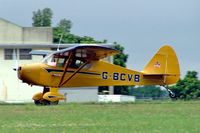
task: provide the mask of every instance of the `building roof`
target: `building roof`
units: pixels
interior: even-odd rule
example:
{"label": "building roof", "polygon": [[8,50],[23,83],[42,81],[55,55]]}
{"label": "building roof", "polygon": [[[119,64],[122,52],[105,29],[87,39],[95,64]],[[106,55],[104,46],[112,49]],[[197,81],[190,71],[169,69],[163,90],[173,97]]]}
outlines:
{"label": "building roof", "polygon": [[0,45],[1,43],[3,48],[3,44],[13,45],[16,46],[13,44],[46,44],[53,43],[53,31],[52,27],[23,27],[9,21],[2,18],[0,18]]}
{"label": "building roof", "polygon": [[[58,46],[58,44],[0,44],[0,48],[57,48]],[[62,44],[58,47],[62,48],[66,48],[70,46],[71,45]]]}
{"label": "building roof", "polygon": [[0,21],[5,21],[3,22],[9,23],[18,27],[22,27],[18,25],[5,19],[1,18],[0,17]]}
{"label": "building roof", "polygon": [[[78,45],[81,45],[79,44],[0,44],[0,48],[59,48],[57,47],[62,48],[66,48]],[[106,44],[102,44],[101,45],[106,46],[110,46],[112,45]],[[84,45],[89,45],[87,44],[81,44]],[[92,44],[90,45],[94,45],[96,44]]]}

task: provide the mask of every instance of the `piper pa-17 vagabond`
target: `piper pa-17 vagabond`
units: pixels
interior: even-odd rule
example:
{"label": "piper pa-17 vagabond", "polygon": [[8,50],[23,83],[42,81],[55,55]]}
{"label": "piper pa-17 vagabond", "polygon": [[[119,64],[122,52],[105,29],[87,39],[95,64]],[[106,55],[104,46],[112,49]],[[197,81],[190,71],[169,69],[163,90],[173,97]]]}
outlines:
{"label": "piper pa-17 vagabond", "polygon": [[[180,70],[178,60],[175,52],[170,46],[166,45],[160,48],[158,52],[154,56],[146,66],[143,71],[138,71],[132,70],[125,68],[109,63],[102,59],[106,57],[114,55],[119,53],[119,51],[114,49],[107,46],[99,45],[79,45],[72,47],[53,52],[44,58],[44,60],[40,63],[21,65],[18,69],[18,78],[22,80],[22,81],[31,85],[44,86],[43,92],[38,93],[33,96],[33,99],[36,105],[40,104],[44,105],[51,104],[57,104],[59,100],[63,100],[65,96],[57,92],[59,88],[76,87],[103,86],[110,86],[125,85],[129,86],[134,85],[156,85],[165,86],[176,83],[180,77]],[[175,94],[171,90],[167,89],[171,98],[175,98]]]}

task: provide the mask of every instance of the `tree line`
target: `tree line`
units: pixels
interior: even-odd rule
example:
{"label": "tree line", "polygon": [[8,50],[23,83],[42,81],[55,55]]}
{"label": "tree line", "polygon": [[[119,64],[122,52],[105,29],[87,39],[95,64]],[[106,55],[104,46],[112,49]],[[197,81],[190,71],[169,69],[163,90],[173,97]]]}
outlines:
{"label": "tree line", "polygon": [[179,80],[176,84],[176,85],[170,87],[170,88],[176,95],[179,99],[187,99],[185,100],[194,99],[199,99],[200,97],[200,80],[198,78],[198,73],[195,71],[188,71],[184,78]]}

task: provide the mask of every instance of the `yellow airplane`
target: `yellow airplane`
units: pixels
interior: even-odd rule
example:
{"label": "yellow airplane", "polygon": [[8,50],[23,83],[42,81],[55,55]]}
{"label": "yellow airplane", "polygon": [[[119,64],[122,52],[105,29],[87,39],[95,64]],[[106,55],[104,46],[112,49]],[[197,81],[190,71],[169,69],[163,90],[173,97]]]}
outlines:
{"label": "yellow airplane", "polygon": [[[66,88],[69,87],[107,86],[128,85],[126,86],[137,85],[156,85],[165,86],[176,83],[180,77],[180,72],[179,63],[175,52],[170,46],[166,45],[160,48],[158,52],[154,56],[146,66],[143,71],[138,71],[132,70],[115,65],[102,60],[106,57],[114,55],[120,52],[116,50],[107,46],[99,45],[95,45],[89,44],[87,45],[79,45],[54,52],[45,57],[41,63],[22,65],[18,68],[18,78],[24,82],[30,85],[36,85],[44,87],[43,92],[38,93],[33,96],[33,99],[36,105],[40,105],[58,104],[58,101],[64,99],[64,95],[58,93],[58,89],[64,87]],[[167,88],[169,95],[172,98],[176,97],[174,93]]]}

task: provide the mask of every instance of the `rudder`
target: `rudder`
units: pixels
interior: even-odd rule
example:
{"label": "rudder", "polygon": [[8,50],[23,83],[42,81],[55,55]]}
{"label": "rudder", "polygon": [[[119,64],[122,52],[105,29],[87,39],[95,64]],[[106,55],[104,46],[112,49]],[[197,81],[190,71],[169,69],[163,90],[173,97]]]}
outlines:
{"label": "rudder", "polygon": [[146,66],[143,71],[144,74],[149,75],[163,75],[164,78],[163,79],[164,81],[163,82],[165,85],[172,84],[176,83],[179,79],[180,77],[180,69],[178,59],[175,52],[171,46],[167,45],[166,45],[162,47],[161,47]]}

